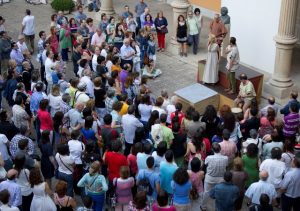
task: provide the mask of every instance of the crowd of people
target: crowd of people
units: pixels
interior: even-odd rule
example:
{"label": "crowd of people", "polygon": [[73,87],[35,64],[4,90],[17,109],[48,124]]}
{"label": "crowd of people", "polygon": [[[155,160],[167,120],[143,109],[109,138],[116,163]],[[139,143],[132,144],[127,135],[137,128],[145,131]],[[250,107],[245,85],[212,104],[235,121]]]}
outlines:
{"label": "crowd of people", "polygon": [[[168,90],[161,90],[161,96],[154,96],[146,80],[158,77],[162,72],[156,67],[157,53],[165,51],[165,36],[168,31],[168,22],[161,11],[154,20],[146,3],[140,0],[135,7],[135,15],[126,4],[123,13],[116,17],[108,17],[103,13],[99,24],[85,14],[80,4],[74,16],[67,18],[61,11],[51,16],[50,30],[40,31],[37,49],[35,45],[35,17],[28,9],[22,23],[22,30],[16,43],[7,34],[4,17],[0,17],[1,91],[9,107],[4,109],[4,101],[0,113],[0,191],[1,211],[52,211],[57,210],[100,211],[105,209],[125,211],[169,211],[208,210],[209,198],[214,199],[217,211],[241,210],[245,201],[250,210],[268,211],[280,206],[283,211],[300,210],[300,148],[298,130],[300,124],[298,93],[293,90],[289,103],[281,109],[272,96],[268,100],[268,106],[258,109],[254,87],[245,74],[239,76],[242,82],[235,106],[243,109],[232,108],[223,104],[218,112],[213,105],[208,105],[202,115],[191,106],[185,110],[176,96],[169,96]],[[203,23],[201,12],[197,7],[194,11],[189,11],[187,21],[184,16],[178,16],[177,36],[181,56],[187,56],[187,43],[193,45],[193,53],[197,55],[200,33]],[[210,35],[209,53],[213,58],[219,57],[215,53],[219,48],[218,39],[227,35],[223,25],[217,16],[211,26],[217,35]],[[228,70],[234,72],[238,53],[235,38],[231,38],[231,46]],[[32,55],[36,55],[39,67],[33,66]],[[235,91],[235,84],[231,84],[229,92]],[[207,83],[216,83],[215,77],[208,74],[213,80]],[[219,30],[213,27],[214,23]]]}

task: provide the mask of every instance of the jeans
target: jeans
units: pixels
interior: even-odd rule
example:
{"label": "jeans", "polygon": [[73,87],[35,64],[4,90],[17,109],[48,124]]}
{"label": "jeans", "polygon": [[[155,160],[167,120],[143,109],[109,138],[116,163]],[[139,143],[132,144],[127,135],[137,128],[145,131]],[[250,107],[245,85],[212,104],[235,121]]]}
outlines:
{"label": "jeans", "polygon": [[293,207],[293,211],[300,210],[300,197],[296,198],[292,198],[287,196],[284,194],[282,194],[281,199],[281,201],[282,211],[291,211]]}
{"label": "jeans", "polygon": [[140,28],[141,30],[141,22],[140,17],[136,17],[137,26],[136,31],[137,36],[139,33]]}
{"label": "jeans", "polygon": [[219,178],[219,182],[214,183],[212,182],[206,181],[207,179],[204,180],[204,191],[203,195],[202,208],[205,209],[207,208],[208,198],[209,200],[209,194],[210,190],[214,188],[214,186],[223,181],[223,178]]}
{"label": "jeans", "polygon": [[66,48],[65,49],[61,49],[61,54],[63,62],[64,61],[68,61],[68,50],[70,49]]}
{"label": "jeans", "polygon": [[235,76],[235,72],[231,72],[231,71],[227,73],[227,79],[229,83],[229,87],[235,94],[236,90],[236,83]]}
{"label": "jeans", "polygon": [[193,53],[196,54],[197,54],[198,50],[199,40],[199,34],[194,34],[196,35],[188,35],[192,38],[190,38],[192,42],[193,43],[189,43],[193,46]]}
{"label": "jeans", "polygon": [[103,209],[104,202],[105,198],[105,194],[94,194],[88,193],[88,196],[91,197],[92,201],[93,199],[93,210],[98,211],[102,211]]}
{"label": "jeans", "polygon": [[73,192],[73,175],[71,174],[66,174],[59,171],[58,174],[58,179],[67,182],[67,190],[66,195],[72,197],[73,197],[74,193]]}
{"label": "jeans", "polygon": [[144,62],[145,50],[141,50],[140,53],[140,61],[141,59],[140,64],[140,68],[143,68],[144,66]]}

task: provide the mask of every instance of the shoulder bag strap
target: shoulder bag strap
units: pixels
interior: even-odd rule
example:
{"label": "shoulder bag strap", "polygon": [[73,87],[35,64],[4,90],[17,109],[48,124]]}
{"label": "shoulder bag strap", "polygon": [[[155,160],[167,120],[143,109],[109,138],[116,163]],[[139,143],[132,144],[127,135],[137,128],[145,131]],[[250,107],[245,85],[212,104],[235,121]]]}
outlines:
{"label": "shoulder bag strap", "polygon": [[59,156],[60,160],[65,167],[72,173],[72,170],[65,165],[60,156],[59,154]]}
{"label": "shoulder bag strap", "polygon": [[29,182],[29,180],[28,176],[26,172],[26,169],[23,169],[24,171],[25,176],[28,182]]}
{"label": "shoulder bag strap", "polygon": [[91,188],[91,187],[94,183],[97,178],[98,178],[99,174],[93,179],[94,180],[90,183],[89,188]]}

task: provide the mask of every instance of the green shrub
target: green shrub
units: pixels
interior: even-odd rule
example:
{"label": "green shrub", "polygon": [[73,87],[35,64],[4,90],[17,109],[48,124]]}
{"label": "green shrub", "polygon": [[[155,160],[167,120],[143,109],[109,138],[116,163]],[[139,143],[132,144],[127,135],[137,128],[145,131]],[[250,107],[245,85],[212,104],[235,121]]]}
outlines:
{"label": "green shrub", "polygon": [[53,0],[51,3],[52,8],[57,11],[72,11],[75,6],[75,5],[73,1],[74,0]]}

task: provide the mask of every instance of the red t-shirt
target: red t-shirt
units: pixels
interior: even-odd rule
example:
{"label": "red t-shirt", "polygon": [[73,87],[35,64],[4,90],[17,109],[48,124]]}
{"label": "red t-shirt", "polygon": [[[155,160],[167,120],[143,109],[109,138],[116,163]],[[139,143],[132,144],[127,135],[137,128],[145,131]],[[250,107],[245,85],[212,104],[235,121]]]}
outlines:
{"label": "red t-shirt", "polygon": [[39,109],[37,113],[38,119],[39,117],[40,125],[40,129],[43,130],[53,131],[53,127],[52,120],[50,113],[48,111],[44,111]]}
{"label": "red t-shirt", "polygon": [[120,167],[123,166],[128,166],[127,160],[125,156],[123,154],[115,152],[107,152],[105,156],[105,161],[108,166],[108,177],[109,181],[113,181],[114,178],[119,178],[120,176]]}
{"label": "red t-shirt", "polygon": [[[181,124],[183,119],[185,116],[183,112],[179,112],[178,115],[180,125]],[[172,120],[175,116],[175,112],[172,112],[170,116],[171,124],[172,122]]]}
{"label": "red t-shirt", "polygon": [[211,149],[211,144],[209,140],[210,139],[204,138],[203,139],[204,144],[205,142],[206,152],[206,156],[207,154],[208,153],[209,153]]}

